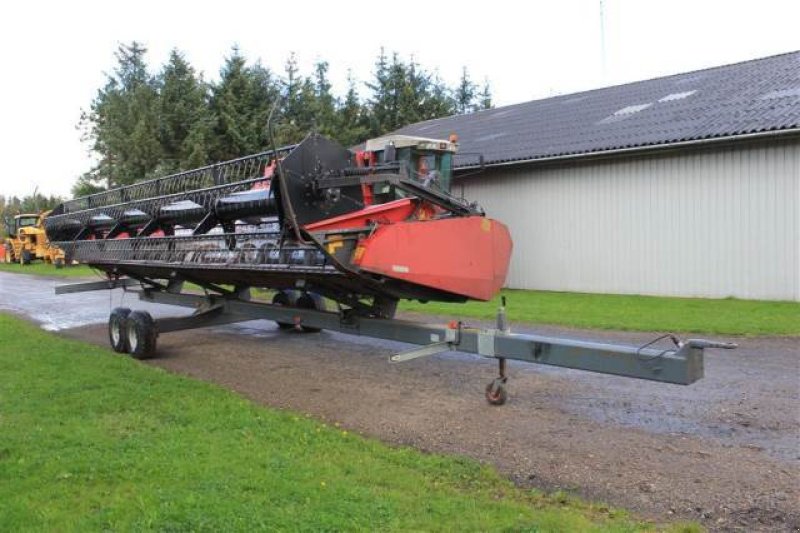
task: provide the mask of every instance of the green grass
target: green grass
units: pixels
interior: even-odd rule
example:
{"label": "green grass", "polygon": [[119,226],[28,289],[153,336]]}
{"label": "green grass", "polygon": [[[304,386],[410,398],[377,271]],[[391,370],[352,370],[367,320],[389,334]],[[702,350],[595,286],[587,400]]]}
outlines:
{"label": "green grass", "polygon": [[263,408],[219,387],[168,373],[97,347],[57,337],[17,318],[0,314],[0,522],[5,530],[248,530],[257,529],[304,531],[336,530],[563,531],[635,531],[649,527],[605,506],[585,504],[563,494],[545,495],[515,488],[492,469],[465,458],[423,454],[412,449],[391,447],[294,413]]}
{"label": "green grass", "polygon": [[95,275],[94,271],[85,265],[75,265],[58,269],[54,265],[41,262],[35,262],[24,266],[17,263],[8,263],[0,262],[0,272],[8,272],[44,276],[63,277],[67,278],[74,277],[91,277]]}
{"label": "green grass", "polygon": [[[583,328],[649,331],[665,331],[744,335],[800,335],[800,303],[727,299],[708,299],[574,293],[516,290],[505,290],[501,293],[507,297],[507,315],[514,322],[549,324]],[[490,303],[472,302],[461,304],[402,302],[400,310],[466,318],[494,319],[500,301],[498,296]]]}

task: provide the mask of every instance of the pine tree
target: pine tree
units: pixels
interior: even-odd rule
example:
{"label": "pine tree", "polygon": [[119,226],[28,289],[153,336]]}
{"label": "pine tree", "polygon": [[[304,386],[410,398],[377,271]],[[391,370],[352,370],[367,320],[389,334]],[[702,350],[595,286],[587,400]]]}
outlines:
{"label": "pine tree", "polygon": [[236,46],[220,71],[220,82],[212,88],[211,109],[214,116],[213,143],[212,155],[215,160],[228,160],[256,151],[260,146],[260,132],[253,120],[253,83],[244,58]]}
{"label": "pine tree", "polygon": [[456,105],[455,100],[452,95],[453,92],[447,85],[437,74],[429,78],[426,89],[425,103],[423,109],[424,113],[420,120],[429,120],[446,116],[452,115],[456,113]]}
{"label": "pine tree", "polygon": [[404,125],[417,122],[424,119],[426,112],[424,107],[427,103],[425,99],[429,80],[425,72],[421,70],[412,58],[408,65],[399,60],[395,53],[390,70],[391,74],[391,84],[395,105],[395,112],[392,117],[392,121],[386,125],[389,130],[396,129]]}
{"label": "pine tree", "polygon": [[370,135],[377,136],[415,122],[449,115],[455,113],[455,105],[449,88],[439,77],[428,72],[412,59],[407,63],[403,62],[395,52],[390,62],[382,49],[376,64],[373,81],[366,85],[372,90],[372,97],[368,102],[370,118]]}
{"label": "pine tree", "polygon": [[252,110],[251,119],[254,151],[260,151],[270,145],[267,120],[274,103],[280,98],[280,91],[279,82],[270,70],[258,62],[247,71],[250,85],[249,105]]}
{"label": "pine tree", "polygon": [[71,193],[73,197],[82,197],[100,192],[106,189],[107,187],[98,182],[95,175],[90,171],[79,176],[71,188]]}
{"label": "pine tree", "polygon": [[393,102],[391,85],[390,70],[388,60],[384,48],[381,47],[380,52],[375,64],[375,70],[373,74],[373,81],[367,83],[367,87],[372,91],[372,96],[368,102],[369,111],[370,135],[377,136],[388,130],[390,124],[395,122],[393,115],[395,106]]}
{"label": "pine tree", "polygon": [[285,76],[283,82],[283,103],[282,113],[277,128],[279,144],[288,144],[300,141],[305,134],[304,125],[306,112],[303,108],[304,94],[304,83],[299,71],[295,54],[291,53],[285,64],[284,70]]}
{"label": "pine tree", "polygon": [[479,109],[485,110],[486,109],[490,109],[494,107],[493,104],[491,91],[489,81],[487,77],[484,81],[483,88],[479,96]]}
{"label": "pine tree", "polygon": [[93,101],[89,111],[82,112],[81,125],[84,130],[84,138],[92,142],[92,149],[99,155],[100,163],[82,179],[87,185],[111,187],[131,183],[149,176],[159,164],[162,154],[158,136],[158,126],[157,93],[155,81],[148,73],[145,59],[146,50],[140,43],[134,42],[128,45],[120,45],[115,55],[119,63]]}
{"label": "pine tree", "polygon": [[336,101],[331,91],[331,86],[328,76],[329,64],[324,61],[319,61],[315,64],[314,71],[314,101],[315,105],[314,114],[315,129],[321,134],[334,138],[338,136],[338,127]]}
{"label": "pine tree", "polygon": [[176,171],[192,164],[205,165],[208,155],[208,148],[204,145],[208,140],[207,132],[210,128],[210,115],[207,90],[206,86],[178,50],[172,50],[169,58],[158,77],[159,87],[159,139],[163,154],[160,169],[164,174]]}
{"label": "pine tree", "polygon": [[462,74],[454,95],[456,110],[457,114],[465,114],[475,111],[477,107],[475,100],[477,96],[477,86],[473,83],[469,77],[468,72],[466,67],[462,67]]}
{"label": "pine tree", "polygon": [[355,79],[352,77],[352,73],[348,71],[348,89],[343,102],[339,107],[337,111],[338,116],[337,139],[340,143],[347,147],[355,145],[366,140],[369,134],[369,125],[365,109],[360,100]]}
{"label": "pine tree", "polygon": [[210,150],[213,143],[213,133],[211,120],[204,119],[196,122],[191,126],[186,136],[181,145],[181,155],[180,166],[175,170],[183,170],[196,168],[204,166],[212,162],[211,154]]}

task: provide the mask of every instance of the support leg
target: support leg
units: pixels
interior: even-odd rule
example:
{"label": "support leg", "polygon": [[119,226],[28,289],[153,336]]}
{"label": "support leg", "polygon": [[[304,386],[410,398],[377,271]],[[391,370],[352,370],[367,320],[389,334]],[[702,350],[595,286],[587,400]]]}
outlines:
{"label": "support leg", "polygon": [[505,385],[507,381],[507,377],[506,373],[507,363],[506,358],[498,358],[498,363],[499,377],[488,384],[485,392],[486,400],[492,405],[502,405],[506,403],[508,396]]}

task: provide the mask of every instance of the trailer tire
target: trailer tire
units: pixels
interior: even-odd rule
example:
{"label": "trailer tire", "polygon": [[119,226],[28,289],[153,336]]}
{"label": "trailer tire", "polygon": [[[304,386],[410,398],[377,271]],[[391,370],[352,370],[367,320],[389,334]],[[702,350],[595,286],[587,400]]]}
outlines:
{"label": "trailer tire", "polygon": [[[272,304],[285,307],[292,307],[293,303],[292,299],[289,293],[285,291],[279,291],[273,296],[272,300]],[[294,328],[294,324],[275,321],[278,327],[283,330],[288,330]]]}
{"label": "trailer tire", "polygon": [[127,319],[132,310],[122,307],[117,307],[110,312],[108,323],[108,333],[110,345],[115,352],[120,353],[128,353],[127,323]]}
{"label": "trailer tire", "polygon": [[29,265],[31,262],[32,256],[30,251],[28,250],[22,250],[20,257],[20,261],[21,265]]}
{"label": "trailer tire", "polygon": [[[321,311],[326,311],[324,299],[320,295],[311,293],[304,293],[295,301],[295,307],[302,309],[311,309]],[[321,328],[310,327],[306,326],[301,326],[302,331],[307,333],[320,332]]]}
{"label": "trailer tire", "polygon": [[145,311],[133,311],[128,316],[126,322],[126,327],[128,346],[128,353],[134,358],[140,360],[149,359],[155,356],[157,333],[155,323],[151,315]]}

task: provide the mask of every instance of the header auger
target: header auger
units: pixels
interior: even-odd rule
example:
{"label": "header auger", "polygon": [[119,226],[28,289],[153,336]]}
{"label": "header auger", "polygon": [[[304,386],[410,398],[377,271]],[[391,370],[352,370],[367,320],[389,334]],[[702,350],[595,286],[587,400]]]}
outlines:
{"label": "header auger", "polygon": [[[393,319],[399,299],[456,302],[493,299],[505,282],[512,246],[508,229],[501,223],[486,217],[481,208],[449,193],[456,142],[394,135],[368,141],[364,150],[354,153],[315,133],[301,143],[68,201],[57,207],[46,220],[47,235],[72,258],[105,272],[109,281],[58,288],[59,293],[140,284],[140,298],[197,308],[193,316],[155,321],[146,313],[116,308],[109,319],[109,338],[114,349],[140,357],[152,357],[158,333],[259,318],[274,319],[281,328],[308,331],[328,329],[424,345],[392,359],[402,361],[449,350],[466,351],[500,359],[500,376],[487,387],[486,398],[493,403],[505,402],[505,358],[510,358],[677,383],[688,384],[702,377],[702,350],[712,344],[693,340],[667,351],[511,334],[500,312],[496,329],[472,329],[455,322],[447,326],[430,326]],[[250,287],[273,289],[272,304],[250,302]],[[183,281],[205,288],[205,297],[181,292]],[[325,298],[336,303],[337,311],[326,311]]]}

